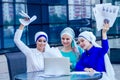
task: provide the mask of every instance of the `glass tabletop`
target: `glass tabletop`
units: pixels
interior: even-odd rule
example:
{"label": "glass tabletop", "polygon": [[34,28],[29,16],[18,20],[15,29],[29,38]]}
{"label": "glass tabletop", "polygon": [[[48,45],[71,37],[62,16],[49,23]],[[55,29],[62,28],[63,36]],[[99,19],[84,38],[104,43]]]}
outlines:
{"label": "glass tabletop", "polygon": [[56,76],[50,77],[44,77],[40,76],[43,75],[43,72],[32,72],[28,73],[25,73],[17,75],[13,78],[15,78],[15,80],[97,80],[101,78],[102,78],[102,73],[95,73],[91,75],[91,74],[84,72],[77,72],[76,74],[76,72],[66,76],[60,76],[54,77]]}

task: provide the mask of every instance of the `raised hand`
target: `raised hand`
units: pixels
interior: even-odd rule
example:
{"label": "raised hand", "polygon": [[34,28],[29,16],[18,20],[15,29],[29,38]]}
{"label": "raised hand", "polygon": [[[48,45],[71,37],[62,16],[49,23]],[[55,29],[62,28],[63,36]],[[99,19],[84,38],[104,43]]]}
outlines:
{"label": "raised hand", "polygon": [[109,29],[110,28],[109,23],[104,23],[102,31],[102,37],[103,39],[107,39],[107,32]]}
{"label": "raised hand", "polygon": [[109,30],[110,26],[109,27],[109,23],[104,23],[102,32],[105,33]]}

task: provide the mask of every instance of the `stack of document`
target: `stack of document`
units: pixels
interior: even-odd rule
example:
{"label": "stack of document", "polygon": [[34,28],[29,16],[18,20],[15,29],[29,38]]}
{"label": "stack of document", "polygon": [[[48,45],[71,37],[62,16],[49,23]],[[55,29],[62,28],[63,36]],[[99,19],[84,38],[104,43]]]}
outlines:
{"label": "stack of document", "polygon": [[94,9],[93,7],[93,12],[96,20],[97,28],[98,31],[102,29],[104,24],[105,23],[109,23],[110,27],[112,27],[115,21],[118,14],[119,6],[112,5],[111,3],[106,3],[102,4],[99,4],[95,5]]}

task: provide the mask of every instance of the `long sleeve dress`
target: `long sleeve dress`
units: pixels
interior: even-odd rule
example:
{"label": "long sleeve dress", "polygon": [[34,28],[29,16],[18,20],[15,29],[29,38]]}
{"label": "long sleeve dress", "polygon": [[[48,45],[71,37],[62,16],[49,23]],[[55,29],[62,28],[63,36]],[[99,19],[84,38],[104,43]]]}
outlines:
{"label": "long sleeve dress", "polygon": [[76,66],[76,71],[84,71],[84,68],[92,68],[97,71],[102,72],[106,72],[104,60],[104,56],[108,51],[109,47],[108,44],[108,40],[102,40],[102,47],[97,47],[93,46],[90,50],[84,52],[81,57]]}
{"label": "long sleeve dress", "polygon": [[18,30],[15,32],[14,41],[17,46],[21,51],[22,52],[25,54],[27,61],[27,72],[39,71],[43,71],[44,69],[44,57],[54,57],[52,56],[57,57],[61,57],[61,55],[58,55],[61,53],[56,53],[56,54],[51,51],[54,51],[53,48],[51,48],[52,50],[47,51],[43,52],[38,51],[37,48],[30,48],[21,41],[21,37],[23,32],[23,30],[16,29]]}

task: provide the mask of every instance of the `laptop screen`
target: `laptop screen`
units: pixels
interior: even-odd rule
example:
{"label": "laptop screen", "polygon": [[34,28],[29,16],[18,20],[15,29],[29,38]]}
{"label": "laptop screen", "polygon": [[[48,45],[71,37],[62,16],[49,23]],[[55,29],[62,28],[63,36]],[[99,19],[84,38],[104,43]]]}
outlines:
{"label": "laptop screen", "polygon": [[44,61],[45,61],[44,64],[44,73],[47,75],[70,75],[70,62],[69,58],[66,58],[62,57],[60,58],[45,58]]}

